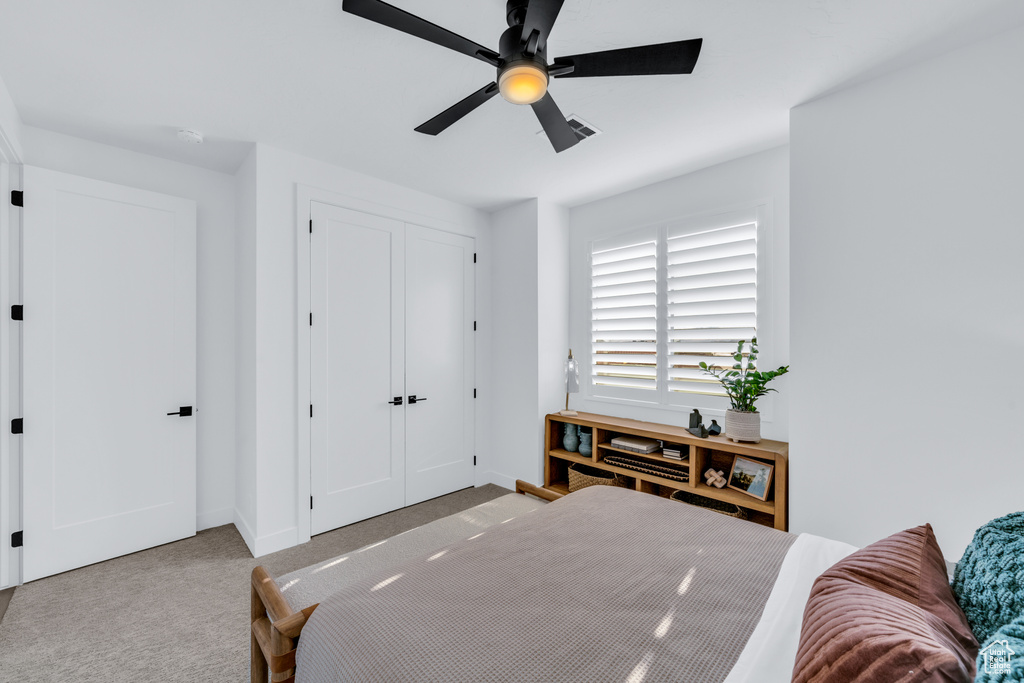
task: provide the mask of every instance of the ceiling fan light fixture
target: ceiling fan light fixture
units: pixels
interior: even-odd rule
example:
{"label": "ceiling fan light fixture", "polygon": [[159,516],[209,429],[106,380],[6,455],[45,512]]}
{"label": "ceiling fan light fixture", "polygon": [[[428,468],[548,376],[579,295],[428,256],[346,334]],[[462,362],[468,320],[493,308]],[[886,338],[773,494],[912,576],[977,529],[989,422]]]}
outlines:
{"label": "ceiling fan light fixture", "polygon": [[505,100],[514,104],[527,105],[532,104],[542,99],[546,94],[548,86],[548,75],[545,69],[533,63],[522,63],[517,65],[510,65],[501,72],[498,82],[500,93]]}

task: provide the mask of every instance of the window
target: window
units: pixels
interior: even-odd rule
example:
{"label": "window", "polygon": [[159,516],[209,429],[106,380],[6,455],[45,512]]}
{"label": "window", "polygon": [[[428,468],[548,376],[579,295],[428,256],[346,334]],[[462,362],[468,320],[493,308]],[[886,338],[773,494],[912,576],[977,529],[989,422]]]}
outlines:
{"label": "window", "polygon": [[726,396],[719,382],[698,369],[701,361],[716,365],[730,365],[738,342],[757,335],[758,265],[758,212],[753,210],[664,225],[591,244],[591,395],[668,404],[692,403],[693,395]]}
{"label": "window", "polygon": [[592,381],[594,385],[652,390],[657,389],[658,281],[656,236],[652,233],[638,238],[628,238],[622,243],[595,247],[592,253],[591,269],[592,279]]}

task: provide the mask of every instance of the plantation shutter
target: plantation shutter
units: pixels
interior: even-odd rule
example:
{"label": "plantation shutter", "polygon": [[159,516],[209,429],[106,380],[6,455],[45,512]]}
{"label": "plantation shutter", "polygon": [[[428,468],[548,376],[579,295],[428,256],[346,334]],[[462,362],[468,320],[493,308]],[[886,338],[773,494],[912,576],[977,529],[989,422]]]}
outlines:
{"label": "plantation shutter", "polygon": [[699,231],[669,228],[667,237],[667,378],[669,391],[726,396],[722,386],[716,379],[702,372],[698,366],[701,361],[731,368],[738,341],[755,338],[757,326],[757,222],[752,220]]}
{"label": "plantation shutter", "polygon": [[594,386],[616,387],[657,391],[658,360],[657,353],[658,304],[657,299],[657,233],[652,230],[628,238],[595,243],[591,255],[592,348],[591,359],[591,381]]}

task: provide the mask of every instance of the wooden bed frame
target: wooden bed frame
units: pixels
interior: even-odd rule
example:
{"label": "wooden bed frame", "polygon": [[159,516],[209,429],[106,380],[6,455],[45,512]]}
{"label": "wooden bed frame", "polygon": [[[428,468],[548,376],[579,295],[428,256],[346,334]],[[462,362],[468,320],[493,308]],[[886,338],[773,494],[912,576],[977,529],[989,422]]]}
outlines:
{"label": "wooden bed frame", "polygon": [[[251,580],[251,683],[293,683],[295,679],[296,653],[298,639],[306,622],[319,605],[315,604],[298,611],[292,609],[273,578],[262,565],[253,569]],[[520,480],[516,480],[516,493],[532,495],[551,502],[563,496],[559,493],[535,486]]]}

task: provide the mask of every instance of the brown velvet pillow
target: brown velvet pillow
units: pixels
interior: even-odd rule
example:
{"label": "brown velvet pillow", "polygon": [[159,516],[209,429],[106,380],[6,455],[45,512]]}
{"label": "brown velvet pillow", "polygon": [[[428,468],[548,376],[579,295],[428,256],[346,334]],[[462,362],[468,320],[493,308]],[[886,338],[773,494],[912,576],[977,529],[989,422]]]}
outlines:
{"label": "brown velvet pillow", "polygon": [[804,613],[800,643],[793,676],[793,683],[846,683],[863,682],[906,683],[922,681],[942,681],[966,683],[974,680],[978,645],[950,587],[943,558],[930,524],[904,531],[855,552],[826,571],[815,582]]}

